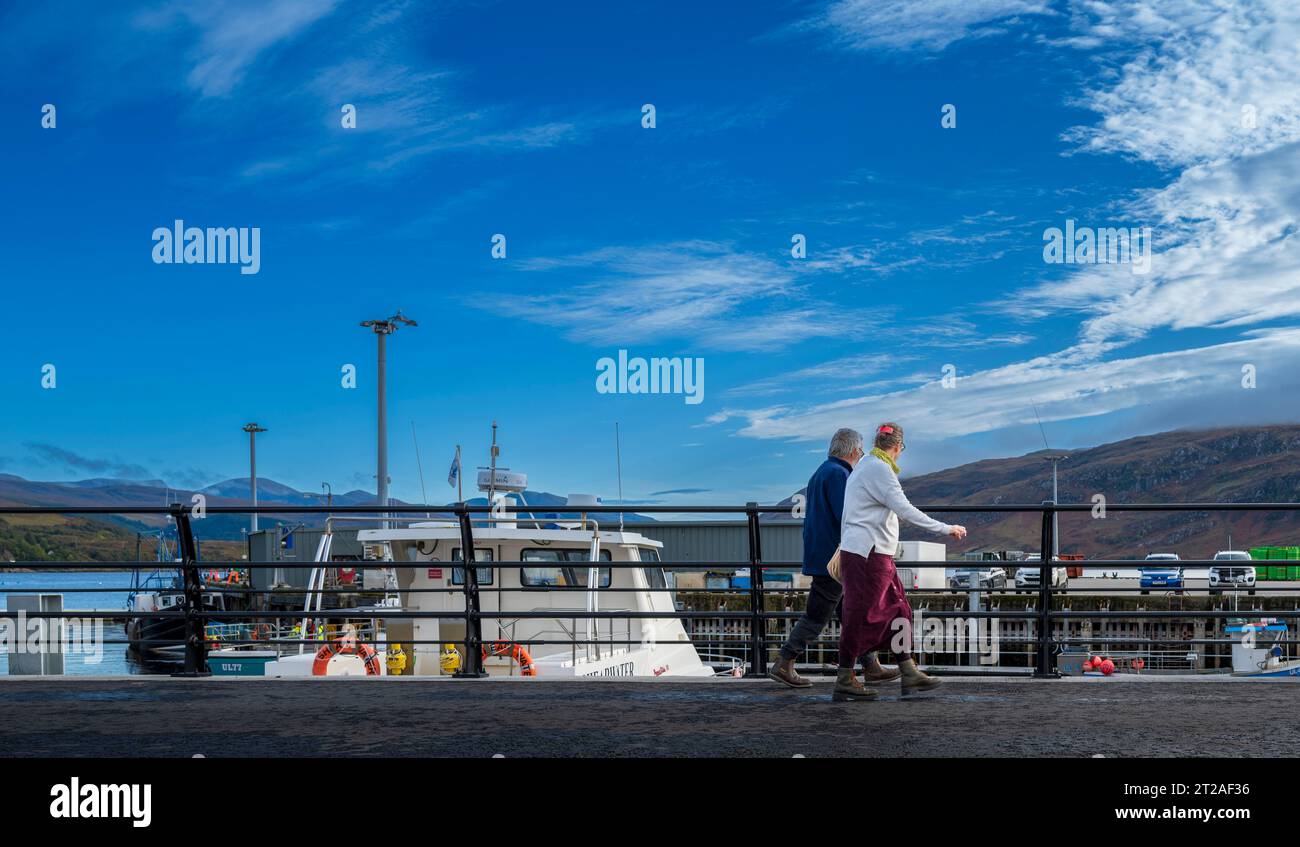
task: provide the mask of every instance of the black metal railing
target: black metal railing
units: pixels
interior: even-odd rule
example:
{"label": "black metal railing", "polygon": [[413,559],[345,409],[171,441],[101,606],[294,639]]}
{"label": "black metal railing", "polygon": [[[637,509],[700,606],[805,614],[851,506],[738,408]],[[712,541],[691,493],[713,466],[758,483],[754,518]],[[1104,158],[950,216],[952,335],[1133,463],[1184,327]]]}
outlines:
{"label": "black metal railing", "polygon": [[[627,513],[627,505],[545,506],[546,518],[522,518],[528,507],[513,507],[505,517],[488,505],[392,505],[383,509],[385,518],[406,514],[456,520],[464,560],[439,563],[463,571],[463,585],[446,588],[399,589],[403,593],[458,593],[464,596],[464,609],[444,612],[385,610],[375,616],[390,620],[424,619],[457,620],[464,623],[464,662],[457,677],[484,677],[482,621],[512,619],[650,620],[667,618],[748,621],[749,636],[724,642],[746,647],[749,676],[765,676],[768,652],[781,641],[767,636],[768,621],[797,619],[801,611],[765,609],[766,596],[793,590],[765,586],[764,569],[799,568],[796,562],[764,562],[762,554],[762,515],[790,515],[789,506],[764,506],[751,502],[741,506],[637,506],[638,514],[744,514],[747,531],[747,562],[597,562],[596,568],[661,568],[668,570],[749,567],[749,588],[690,589],[692,594],[749,595],[749,610],[674,611],[490,611],[482,608],[478,570],[536,566],[538,562],[475,560],[475,525],[517,520],[555,522],[568,520],[553,515],[591,515]],[[177,595],[177,611],[100,611],[25,612],[27,618],[173,619],[183,621],[183,666],[178,676],[199,676],[208,674],[206,627],[211,621],[357,618],[356,610],[216,611],[203,608],[204,594],[256,595],[365,594],[366,590],[313,588],[259,589],[204,586],[193,522],[208,514],[367,516],[382,522],[377,506],[206,506],[202,510],[175,503],[168,506],[28,507],[0,506],[0,515],[164,515],[176,525],[180,588],[161,591]],[[1053,637],[1052,623],[1077,618],[1222,618],[1235,615],[1225,611],[1169,610],[1079,611],[1052,608],[1054,599],[1093,589],[1053,586],[1052,569],[1067,566],[1088,569],[1141,568],[1144,562],[1129,560],[1055,561],[1049,552],[1056,549],[1056,515],[1092,511],[1094,505],[1045,502],[1040,504],[926,505],[919,508],[929,513],[1040,513],[1041,519],[1038,598],[1033,610],[963,610],[926,613],[933,618],[1033,620],[1036,634],[1017,642],[1035,644],[1033,675],[1041,679],[1058,676],[1052,665],[1053,649],[1102,638]],[[1106,512],[1300,511],[1300,503],[1190,503],[1186,504],[1107,504]],[[342,565],[359,570],[411,566],[418,563],[367,561],[297,563],[240,561],[231,565],[241,570]],[[138,568],[143,562],[13,562],[14,567],[47,569]],[[975,568],[1002,565],[1000,560],[983,561],[907,561],[907,568]],[[574,639],[526,639],[525,645],[641,644],[641,640],[578,639],[575,627]],[[1176,566],[1243,567],[1241,562],[1185,559]],[[597,592],[681,592],[675,588],[594,587]],[[1268,610],[1267,617],[1300,619],[1299,609]],[[970,587],[946,587],[946,591],[989,593],[977,584]],[[319,643],[313,638],[278,640],[285,645]],[[402,638],[402,644],[441,644],[449,640],[423,641]],[[1297,589],[1258,586],[1253,590],[1264,593]],[[1189,639],[1185,643],[1227,643],[1220,639]],[[17,588],[3,593],[34,593],[43,589]],[[1300,560],[1272,560],[1269,564],[1298,565]],[[1116,587],[1105,592],[1124,593],[1141,589]],[[227,643],[244,645],[256,641],[236,639]]]}

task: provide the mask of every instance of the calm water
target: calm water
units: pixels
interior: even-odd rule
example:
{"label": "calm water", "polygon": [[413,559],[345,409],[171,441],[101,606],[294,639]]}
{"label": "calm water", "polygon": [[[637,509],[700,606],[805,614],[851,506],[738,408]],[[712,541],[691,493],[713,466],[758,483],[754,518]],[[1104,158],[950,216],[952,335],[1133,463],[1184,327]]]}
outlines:
{"label": "calm water", "polygon": [[[125,611],[132,576],[130,572],[58,572],[0,573],[0,613],[5,609],[9,593],[22,590],[40,589],[40,593],[62,594],[64,611],[86,610]],[[64,656],[65,673],[81,675],[114,675],[171,671],[169,667],[143,667],[127,657],[127,645],[123,644],[103,644],[102,655],[96,663],[95,656],[71,653]],[[103,640],[125,640],[125,630],[121,623],[104,621]],[[8,674],[8,652],[0,652],[0,674]]]}

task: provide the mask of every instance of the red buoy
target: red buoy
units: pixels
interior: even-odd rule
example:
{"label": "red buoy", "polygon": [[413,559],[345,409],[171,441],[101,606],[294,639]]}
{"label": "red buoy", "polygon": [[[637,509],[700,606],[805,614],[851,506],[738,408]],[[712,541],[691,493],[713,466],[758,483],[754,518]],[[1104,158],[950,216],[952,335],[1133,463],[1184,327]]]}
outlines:
{"label": "red buoy", "polygon": [[1103,675],[1111,675],[1115,669],[1115,665],[1113,661],[1109,659],[1105,659],[1100,665],[1100,669]]}

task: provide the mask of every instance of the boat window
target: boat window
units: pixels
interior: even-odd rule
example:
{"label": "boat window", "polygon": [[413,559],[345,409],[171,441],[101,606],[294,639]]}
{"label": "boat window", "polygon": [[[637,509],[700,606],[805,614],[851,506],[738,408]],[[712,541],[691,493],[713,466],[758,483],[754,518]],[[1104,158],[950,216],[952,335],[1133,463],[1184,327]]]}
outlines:
{"label": "boat window", "polygon": [[[662,568],[655,567],[643,569],[649,589],[663,589],[668,587],[665,573]],[[661,561],[658,551],[652,548],[636,548],[641,562],[657,562]]]}
{"label": "boat window", "polygon": [[[492,585],[494,580],[495,568],[475,568],[477,581],[480,586]],[[493,550],[489,548],[475,548],[475,561],[494,562]],[[465,581],[464,568],[452,568],[451,585],[463,585]],[[454,548],[452,552],[452,561],[463,561],[462,548]]]}
{"label": "boat window", "polygon": [[[563,587],[586,588],[589,568],[581,566],[559,566],[551,567],[521,567],[520,584],[527,587]],[[590,554],[589,549],[564,548],[525,548],[521,554],[521,562],[588,563]],[[599,587],[608,587],[611,581],[609,568],[599,568]],[[608,561],[612,558],[608,550],[600,550],[600,561]]]}

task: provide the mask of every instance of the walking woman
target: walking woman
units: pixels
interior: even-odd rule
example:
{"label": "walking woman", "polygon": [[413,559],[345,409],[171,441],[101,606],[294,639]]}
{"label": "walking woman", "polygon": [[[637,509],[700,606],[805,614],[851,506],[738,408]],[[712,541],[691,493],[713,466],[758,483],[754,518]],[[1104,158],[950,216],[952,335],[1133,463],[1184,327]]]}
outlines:
{"label": "walking woman", "polygon": [[[899,516],[918,527],[959,540],[967,536],[964,526],[945,524],[921,512],[908,501],[898,480],[899,469],[897,461],[904,448],[903,431],[896,423],[886,423],[877,428],[872,449],[855,467],[846,484],[840,552],[840,571],[844,589],[839,666],[833,698],[838,701],[865,701],[877,698],[877,691],[864,687],[853,674],[858,656],[887,647],[892,633],[900,623],[906,628],[906,645],[911,643],[912,613],[893,560],[899,543]],[[902,693],[933,690],[941,681],[921,672],[908,652],[899,654]]]}

